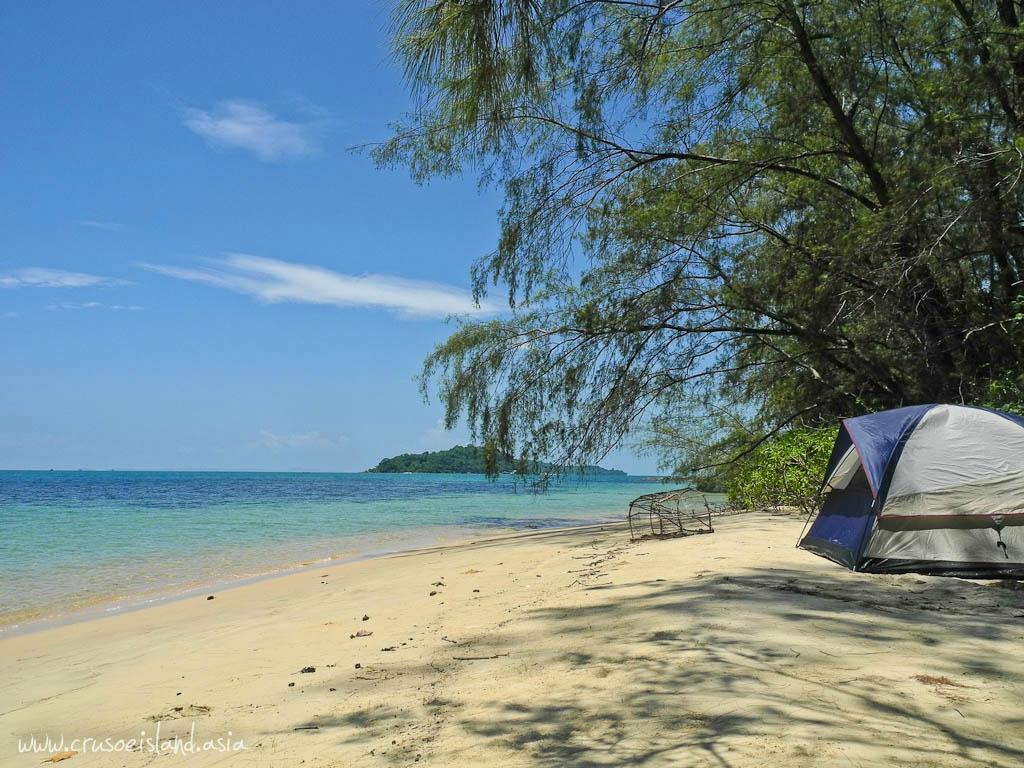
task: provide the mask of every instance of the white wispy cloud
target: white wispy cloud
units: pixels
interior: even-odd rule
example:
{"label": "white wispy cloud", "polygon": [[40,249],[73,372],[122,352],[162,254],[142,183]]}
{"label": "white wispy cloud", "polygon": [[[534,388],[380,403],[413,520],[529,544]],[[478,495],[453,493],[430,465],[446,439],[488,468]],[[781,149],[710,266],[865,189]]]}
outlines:
{"label": "white wispy cloud", "polygon": [[289,302],[331,305],[342,307],[380,307],[411,315],[440,317],[451,315],[492,313],[497,310],[489,304],[477,305],[467,291],[449,285],[385,275],[355,275],[336,272],[320,267],[237,253],[233,253],[207,266],[195,268],[156,264],[141,264],[148,270],[171,277],[223,288],[251,296],[269,303]]}
{"label": "white wispy cloud", "polygon": [[137,305],[109,305],[99,302],[92,301],[83,303],[67,302],[63,302],[49,305],[45,308],[50,311],[73,311],[106,308],[115,311],[140,311],[144,307]]}
{"label": "white wispy cloud", "polygon": [[49,305],[45,308],[49,311],[73,311],[98,308],[103,306],[100,302],[91,302],[80,303],[70,302],[63,302]]}
{"label": "white wispy cloud", "polygon": [[0,273],[0,287],[5,288],[33,287],[46,288],[77,288],[124,284],[121,280],[89,274],[37,267],[16,269],[6,272]]}
{"label": "white wispy cloud", "polygon": [[252,152],[263,160],[270,161],[313,154],[319,149],[318,136],[323,121],[297,122],[281,119],[259,104],[251,102],[233,100],[222,102],[211,110],[189,108],[184,111],[184,123],[187,128],[217,145],[244,149]]}
{"label": "white wispy cloud", "polygon": [[83,227],[108,231],[118,231],[122,229],[121,225],[117,222],[97,220],[82,220],[77,223]]}

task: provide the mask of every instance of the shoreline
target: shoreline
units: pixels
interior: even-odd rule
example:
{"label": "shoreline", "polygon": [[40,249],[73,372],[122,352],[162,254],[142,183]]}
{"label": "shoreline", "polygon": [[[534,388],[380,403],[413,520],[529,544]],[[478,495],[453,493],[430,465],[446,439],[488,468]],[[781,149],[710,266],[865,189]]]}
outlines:
{"label": "shoreline", "polygon": [[[99,620],[106,617],[131,613],[212,593],[227,591],[266,581],[319,569],[380,558],[434,551],[445,548],[520,535],[530,535],[529,524],[534,521],[525,520],[523,527],[501,526],[490,529],[456,525],[451,526],[452,531],[459,530],[466,535],[456,534],[452,539],[430,544],[415,544],[394,549],[375,550],[349,555],[335,555],[289,564],[264,572],[233,577],[164,592],[123,596],[103,595],[88,604],[28,618],[8,620],[7,616],[0,615],[0,639],[27,635],[54,628]],[[614,525],[622,521],[615,519],[602,520],[594,519],[575,525],[548,527],[537,527],[537,531],[557,531]],[[433,531],[433,527],[407,528],[410,534],[427,530]],[[418,538],[413,534],[406,543],[414,543]],[[493,530],[496,535],[477,538]]]}
{"label": "shoreline", "polygon": [[290,570],[300,565],[390,552],[485,535],[507,528],[575,525],[620,517],[630,500],[650,484],[630,481],[563,483],[540,495],[509,482],[492,482],[465,475],[389,475],[333,473],[0,472],[0,500],[5,526],[4,556],[0,569],[0,628],[143,604],[236,581]]}

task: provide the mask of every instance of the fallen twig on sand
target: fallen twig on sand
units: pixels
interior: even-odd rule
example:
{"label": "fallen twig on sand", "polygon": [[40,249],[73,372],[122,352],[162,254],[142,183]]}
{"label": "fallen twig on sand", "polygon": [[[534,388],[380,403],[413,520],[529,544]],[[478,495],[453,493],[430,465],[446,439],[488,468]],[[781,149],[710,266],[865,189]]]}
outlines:
{"label": "fallen twig on sand", "polygon": [[500,653],[495,655],[483,656],[456,656],[452,657],[453,660],[462,661],[485,660],[495,659],[497,658],[509,656],[509,653]]}
{"label": "fallen twig on sand", "polygon": [[71,758],[78,754],[78,752],[73,750],[66,750],[58,753],[42,761],[45,762],[54,763],[63,761]]}

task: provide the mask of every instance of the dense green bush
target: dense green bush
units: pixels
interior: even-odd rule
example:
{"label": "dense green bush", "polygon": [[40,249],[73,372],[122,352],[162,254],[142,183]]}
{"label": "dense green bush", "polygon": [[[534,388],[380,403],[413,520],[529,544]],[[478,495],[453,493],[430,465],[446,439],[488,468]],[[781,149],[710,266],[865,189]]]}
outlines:
{"label": "dense green bush", "polygon": [[1002,377],[989,382],[987,389],[986,396],[978,405],[1018,415],[1024,415],[1024,375],[1008,374]]}
{"label": "dense green bush", "polygon": [[819,429],[799,428],[790,430],[763,444],[736,466],[726,481],[726,491],[733,505],[746,508],[773,508],[792,506],[808,513],[817,507],[819,489],[837,433],[837,428]]}

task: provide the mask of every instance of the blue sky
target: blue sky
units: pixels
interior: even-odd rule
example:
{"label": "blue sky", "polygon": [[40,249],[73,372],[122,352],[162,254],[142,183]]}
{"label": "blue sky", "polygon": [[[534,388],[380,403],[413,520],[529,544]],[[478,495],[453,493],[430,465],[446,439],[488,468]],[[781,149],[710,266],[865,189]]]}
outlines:
{"label": "blue sky", "polygon": [[[386,138],[388,126],[410,103],[388,48],[386,3],[16,3],[0,8],[0,221],[0,468],[359,470],[396,451],[439,449],[467,440],[465,431],[442,432],[439,407],[422,403],[415,380],[421,360],[452,328],[443,319],[450,312],[488,312],[472,307],[467,289],[470,263],[495,243],[497,195],[479,191],[472,177],[416,185],[400,170],[382,170],[351,147]],[[652,471],[652,462],[621,451],[605,463],[634,471]]]}

